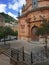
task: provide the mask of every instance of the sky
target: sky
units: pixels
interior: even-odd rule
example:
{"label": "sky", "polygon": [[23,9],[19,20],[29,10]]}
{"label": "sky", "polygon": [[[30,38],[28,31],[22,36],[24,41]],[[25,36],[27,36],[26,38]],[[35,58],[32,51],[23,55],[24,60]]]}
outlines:
{"label": "sky", "polygon": [[0,0],[0,13],[3,12],[15,18],[15,20],[18,15],[18,13],[19,11],[21,15],[21,13],[23,4],[26,4],[26,1],[24,0]]}

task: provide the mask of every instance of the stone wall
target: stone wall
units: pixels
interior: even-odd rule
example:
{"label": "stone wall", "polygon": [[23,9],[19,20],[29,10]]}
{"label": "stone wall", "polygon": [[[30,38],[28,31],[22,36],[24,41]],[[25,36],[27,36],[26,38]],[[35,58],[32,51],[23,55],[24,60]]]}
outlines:
{"label": "stone wall", "polygon": [[19,19],[18,30],[18,39],[31,40],[32,40],[32,36],[34,39],[35,35],[32,35],[32,30],[31,32],[32,27],[36,26],[39,27],[40,27],[41,23],[42,23],[42,19],[45,18],[48,20],[49,20],[49,1],[47,0],[41,0],[43,1],[39,0],[38,1],[38,8],[33,9],[32,4],[32,0],[30,1],[31,0],[26,0],[26,6],[25,6],[23,11],[22,9],[22,17],[21,15]]}

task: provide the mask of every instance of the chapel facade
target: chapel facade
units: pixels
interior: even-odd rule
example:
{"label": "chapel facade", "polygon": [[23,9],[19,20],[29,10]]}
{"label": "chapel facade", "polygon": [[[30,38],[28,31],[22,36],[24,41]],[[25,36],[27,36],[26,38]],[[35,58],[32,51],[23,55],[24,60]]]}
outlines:
{"label": "chapel facade", "polygon": [[19,21],[18,26],[18,39],[27,40],[38,40],[38,37],[35,33],[37,28],[40,27],[42,22],[43,18],[47,18],[45,19],[49,20],[49,0],[26,0],[26,4],[27,5],[23,6],[22,11],[22,15],[18,17]]}

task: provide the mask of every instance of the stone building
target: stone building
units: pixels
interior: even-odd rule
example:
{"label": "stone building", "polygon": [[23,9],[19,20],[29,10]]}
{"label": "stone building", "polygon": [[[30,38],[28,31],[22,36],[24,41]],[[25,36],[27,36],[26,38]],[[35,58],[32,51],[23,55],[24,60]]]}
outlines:
{"label": "stone building", "polygon": [[5,25],[5,21],[3,16],[1,14],[0,17],[0,26],[4,26]]}
{"label": "stone building", "polygon": [[14,31],[18,31],[18,23],[16,22],[11,22],[9,23],[5,23],[5,26],[9,27]]}
{"label": "stone building", "polygon": [[38,26],[39,27],[42,23],[43,18],[46,18],[48,21],[49,17],[49,0],[26,0],[26,4],[27,5],[23,6],[22,11],[22,15],[18,17],[19,21],[18,26],[19,24],[18,28],[19,26],[18,30],[19,28],[18,33],[18,37],[19,39],[30,40],[38,40],[38,38],[35,33]]}

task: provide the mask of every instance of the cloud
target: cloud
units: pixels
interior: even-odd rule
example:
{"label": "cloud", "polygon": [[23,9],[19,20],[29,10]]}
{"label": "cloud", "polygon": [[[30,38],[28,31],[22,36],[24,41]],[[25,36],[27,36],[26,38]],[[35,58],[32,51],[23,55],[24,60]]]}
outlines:
{"label": "cloud", "polygon": [[0,12],[6,12],[6,6],[8,5],[4,4],[0,4]]}
{"label": "cloud", "polygon": [[17,2],[13,4],[9,4],[9,9],[17,10],[18,12],[19,4]]}
{"label": "cloud", "polygon": [[23,6],[21,5],[26,4],[26,1],[24,0],[19,0],[20,5]]}
{"label": "cloud", "polygon": [[9,9],[12,9],[18,11],[19,9],[20,8],[24,5],[22,4],[26,4],[26,1],[24,0],[14,0],[12,1],[14,2],[9,4]]}
{"label": "cloud", "polygon": [[13,18],[18,19],[16,18],[17,16],[10,12],[8,12],[8,15],[12,16]]}
{"label": "cloud", "polygon": [[[8,3],[5,4],[0,4],[0,12],[5,12],[6,14],[8,14],[16,19],[16,17],[18,16],[18,14],[17,15],[15,15],[15,12],[17,13],[20,12],[20,15],[23,14],[21,13],[23,11],[21,9],[23,5],[24,4],[26,3],[25,0],[12,0],[12,1],[11,0],[8,0]],[[12,14],[11,12],[13,12]],[[14,11],[16,11],[14,12]]]}
{"label": "cloud", "polygon": [[20,16],[22,14],[22,10],[20,10]]}

